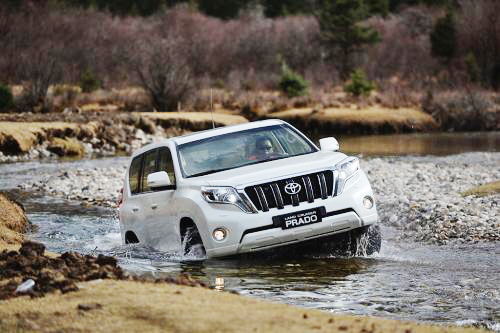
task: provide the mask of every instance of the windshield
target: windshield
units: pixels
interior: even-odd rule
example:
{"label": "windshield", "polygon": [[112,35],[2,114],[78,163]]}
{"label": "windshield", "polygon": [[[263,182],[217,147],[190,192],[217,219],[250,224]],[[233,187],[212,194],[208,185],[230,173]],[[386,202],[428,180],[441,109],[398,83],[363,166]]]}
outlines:
{"label": "windshield", "polygon": [[221,135],[180,145],[178,147],[179,158],[183,173],[185,177],[194,177],[236,168],[247,165],[311,153],[317,151],[315,147],[294,130],[286,125],[274,125]]}

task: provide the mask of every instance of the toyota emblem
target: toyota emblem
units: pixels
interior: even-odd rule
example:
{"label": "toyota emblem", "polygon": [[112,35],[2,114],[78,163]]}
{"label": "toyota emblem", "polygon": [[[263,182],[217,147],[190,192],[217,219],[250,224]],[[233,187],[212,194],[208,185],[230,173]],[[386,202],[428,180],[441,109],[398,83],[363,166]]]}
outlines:
{"label": "toyota emblem", "polygon": [[301,189],[301,185],[297,183],[293,182],[286,184],[284,188],[285,192],[290,195],[294,195],[299,193]]}

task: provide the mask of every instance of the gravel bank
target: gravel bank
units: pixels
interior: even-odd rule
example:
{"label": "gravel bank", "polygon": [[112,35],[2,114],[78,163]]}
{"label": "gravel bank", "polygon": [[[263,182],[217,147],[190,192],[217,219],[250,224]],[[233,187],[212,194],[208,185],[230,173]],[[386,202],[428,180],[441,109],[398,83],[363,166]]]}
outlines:
{"label": "gravel bank", "polygon": [[411,237],[424,242],[445,244],[451,241],[460,242],[473,242],[481,240],[500,240],[500,194],[483,197],[471,196],[463,197],[461,193],[475,186],[498,180],[500,176],[500,153],[468,153],[444,157],[413,157],[379,158],[363,161],[362,167],[368,174],[377,197],[378,209],[382,223],[403,230],[402,237]]}
{"label": "gravel bank", "polygon": [[[362,160],[362,167],[368,174],[375,192],[382,224],[392,226],[402,230],[402,237],[429,243],[446,244],[450,242],[474,242],[482,240],[500,240],[500,195],[481,197],[471,196],[463,197],[460,193],[472,187],[497,180],[500,175],[500,153],[469,153],[444,157],[397,157],[369,158]],[[36,190],[89,204],[114,207],[122,184],[125,165],[118,165],[112,168],[78,169],[63,171],[59,174],[45,176],[37,183],[19,185],[23,190]]]}

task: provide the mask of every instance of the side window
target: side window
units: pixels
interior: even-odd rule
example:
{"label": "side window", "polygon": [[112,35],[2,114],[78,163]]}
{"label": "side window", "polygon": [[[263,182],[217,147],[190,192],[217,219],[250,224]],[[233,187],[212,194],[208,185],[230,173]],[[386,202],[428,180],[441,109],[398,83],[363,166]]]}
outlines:
{"label": "side window", "polygon": [[143,164],[142,173],[141,192],[146,192],[151,190],[147,185],[147,176],[152,173],[156,172],[156,163],[158,150],[154,148],[154,150],[149,151],[144,154],[144,160]]}
{"label": "side window", "polygon": [[139,192],[139,187],[140,173],[142,161],[142,155],[139,155],[132,160],[131,165],[129,171],[129,182],[130,190],[132,194],[135,194]]}
{"label": "side window", "polygon": [[166,171],[170,179],[172,185],[171,188],[173,188],[176,184],[174,168],[171,152],[170,152],[169,148],[165,147],[161,147],[159,150],[158,169],[158,171]]}

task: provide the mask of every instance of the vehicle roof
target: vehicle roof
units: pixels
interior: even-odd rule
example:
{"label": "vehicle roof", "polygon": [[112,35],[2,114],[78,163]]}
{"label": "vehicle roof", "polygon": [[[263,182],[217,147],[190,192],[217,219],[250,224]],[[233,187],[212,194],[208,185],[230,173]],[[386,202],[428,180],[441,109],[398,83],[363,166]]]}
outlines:
{"label": "vehicle roof", "polygon": [[285,124],[285,122],[281,120],[275,119],[256,121],[240,124],[221,127],[201,131],[192,133],[185,135],[171,138],[174,142],[178,144],[182,144],[203,139],[209,138],[215,136],[236,132],[245,130],[250,129],[262,127]]}
{"label": "vehicle roof", "polygon": [[256,121],[240,124],[221,127],[216,128],[192,133],[186,135],[174,137],[157,142],[149,144],[139,149],[132,154],[132,158],[138,155],[156,147],[168,145],[169,142],[174,142],[179,145],[186,143],[216,136],[250,129],[263,127],[275,125],[279,125],[286,124],[284,121],[276,119],[270,119],[268,120]]}

